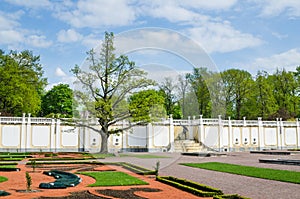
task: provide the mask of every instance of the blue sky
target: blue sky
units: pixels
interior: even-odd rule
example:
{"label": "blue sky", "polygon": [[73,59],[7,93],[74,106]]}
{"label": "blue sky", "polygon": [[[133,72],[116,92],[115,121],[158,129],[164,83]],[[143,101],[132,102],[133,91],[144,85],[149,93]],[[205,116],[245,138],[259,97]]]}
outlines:
{"label": "blue sky", "polygon": [[86,56],[85,52],[100,45],[105,31],[114,32],[116,36],[116,46],[119,53],[125,53],[140,66],[153,71],[152,77],[162,76],[170,74],[170,70],[180,73],[180,71],[189,71],[192,66],[207,66],[214,70],[222,71],[231,68],[245,69],[255,75],[258,70],[265,70],[270,73],[274,72],[278,67],[293,71],[300,63],[300,1],[296,0],[204,0],[191,0],[187,1],[179,0],[147,0],[143,1],[131,0],[80,0],[76,1],[42,0],[1,0],[0,11],[0,48],[5,51],[30,49],[36,55],[40,55],[43,67],[50,86],[60,83],[72,83],[74,79],[69,71],[77,64],[82,65]]}

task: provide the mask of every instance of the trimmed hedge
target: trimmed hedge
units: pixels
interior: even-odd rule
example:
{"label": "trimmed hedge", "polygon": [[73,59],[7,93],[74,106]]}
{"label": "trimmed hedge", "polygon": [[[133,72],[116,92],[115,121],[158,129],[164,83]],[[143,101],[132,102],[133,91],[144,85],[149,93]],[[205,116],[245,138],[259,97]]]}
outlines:
{"label": "trimmed hedge", "polygon": [[155,171],[135,165],[123,162],[122,162],[120,163],[119,164],[119,165],[128,170],[140,175],[155,175]]}
{"label": "trimmed hedge", "polygon": [[[58,161],[43,161],[37,162],[34,164],[38,165],[49,164],[51,165],[52,164],[88,164],[105,165],[101,162],[93,161],[87,161],[89,160],[85,161],[75,162],[71,161],[64,162]],[[32,163],[31,162],[27,162],[26,165],[32,165]]]}
{"label": "trimmed hedge", "polygon": [[160,182],[167,184],[179,189],[193,194],[202,197],[212,197],[216,195],[222,195],[223,193],[221,190],[204,185],[194,182],[183,179],[181,179],[169,176],[163,177],[158,176],[156,179]]}
{"label": "trimmed hedge", "polygon": [[213,199],[251,199],[249,198],[248,198],[241,196],[237,194],[233,194],[231,195],[218,195],[213,197]]}
{"label": "trimmed hedge", "polygon": [[8,172],[13,171],[19,171],[22,169],[18,168],[6,167],[0,167],[0,171]]}
{"label": "trimmed hedge", "polygon": [[72,173],[65,172],[56,170],[52,170],[50,171],[46,171],[42,173],[51,176],[53,176],[56,180],[55,182],[47,183],[40,183],[39,188],[52,189],[61,189],[69,187],[73,187],[77,185],[81,182],[81,178],[76,175]]}
{"label": "trimmed hedge", "polygon": [[0,196],[7,196],[11,194],[5,191],[1,190],[0,191]]}
{"label": "trimmed hedge", "polygon": [[73,161],[80,160],[90,160],[95,158],[79,158],[67,157],[63,157],[61,158],[57,157],[55,158],[33,158],[28,160],[31,161],[33,160],[38,161],[58,161],[71,160],[75,160]]}

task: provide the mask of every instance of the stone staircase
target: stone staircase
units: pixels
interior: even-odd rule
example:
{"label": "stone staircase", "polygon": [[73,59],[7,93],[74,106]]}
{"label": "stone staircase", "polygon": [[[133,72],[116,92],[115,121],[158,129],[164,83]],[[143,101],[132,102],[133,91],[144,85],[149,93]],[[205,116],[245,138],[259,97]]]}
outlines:
{"label": "stone staircase", "polygon": [[175,152],[187,152],[191,153],[196,152],[201,152],[208,151],[203,147],[202,147],[200,143],[197,143],[193,140],[175,140],[174,145]]}

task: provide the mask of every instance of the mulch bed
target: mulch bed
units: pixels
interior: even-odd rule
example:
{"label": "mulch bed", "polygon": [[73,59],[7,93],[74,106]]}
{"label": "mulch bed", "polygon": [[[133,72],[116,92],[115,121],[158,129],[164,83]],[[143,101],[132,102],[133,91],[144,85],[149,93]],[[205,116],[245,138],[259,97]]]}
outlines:
{"label": "mulch bed", "polygon": [[[17,198],[28,199],[99,199],[110,199],[114,198],[125,199],[143,199],[150,198],[157,199],[155,198],[166,199],[180,199],[185,198],[189,199],[200,198],[191,194],[161,183],[152,178],[154,177],[137,175],[119,166],[95,165],[87,164],[64,164],[42,165],[38,165],[34,173],[31,166],[27,166],[23,163],[16,166],[21,169],[21,171],[11,172],[0,172],[0,176],[4,176],[10,180],[0,183],[0,190],[4,190],[12,194],[3,198],[8,199],[13,199]],[[79,175],[82,179],[81,183],[74,187],[69,187],[65,189],[39,189],[39,184],[43,182],[54,182],[53,177],[48,176],[43,174],[43,171],[54,170],[62,170],[74,173],[78,171],[121,171],[145,181],[150,185],[129,186],[103,187],[89,187],[87,186],[94,183],[96,179],[83,175]],[[29,172],[32,179],[32,190],[38,190],[38,192],[21,192],[18,190],[26,190],[26,182],[25,173]]]}

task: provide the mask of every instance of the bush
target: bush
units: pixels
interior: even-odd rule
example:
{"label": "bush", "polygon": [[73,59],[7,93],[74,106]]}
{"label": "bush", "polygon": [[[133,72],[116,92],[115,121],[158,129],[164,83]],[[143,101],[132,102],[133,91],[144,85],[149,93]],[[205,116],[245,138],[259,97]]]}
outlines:
{"label": "bush", "polygon": [[244,197],[237,194],[234,194],[230,195],[218,195],[213,197],[213,199],[250,199],[245,197]]}
{"label": "bush", "polygon": [[157,180],[161,182],[172,186],[179,189],[193,194],[202,197],[212,197],[216,195],[221,195],[223,194],[221,190],[210,187],[193,182],[182,179],[178,179],[173,177],[161,177],[159,176],[158,175]]}

